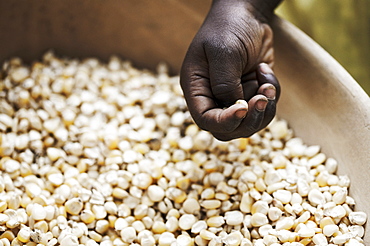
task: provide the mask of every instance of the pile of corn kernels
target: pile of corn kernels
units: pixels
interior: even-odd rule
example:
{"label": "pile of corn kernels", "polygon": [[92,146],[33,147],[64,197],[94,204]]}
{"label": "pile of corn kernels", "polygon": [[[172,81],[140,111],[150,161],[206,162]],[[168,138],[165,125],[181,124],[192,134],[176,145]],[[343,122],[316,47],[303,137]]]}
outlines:
{"label": "pile of corn kernels", "polygon": [[308,146],[294,136],[286,121],[276,119],[264,130],[247,139],[240,139],[227,142],[216,141],[208,132],[200,130],[192,121],[184,100],[177,77],[169,76],[165,65],[161,64],[155,73],[135,68],[128,62],[113,56],[106,64],[94,58],[83,60],[61,58],[48,51],[40,61],[27,66],[17,57],[2,64],[0,79],[0,245],[56,245],[65,246],[86,245],[90,246],[153,245],[228,245],[261,246],[344,245],[348,246],[363,245],[364,224],[367,218],[366,213],[354,211],[355,201],[348,195],[349,177],[336,175],[337,161],[324,155],[317,145]]}

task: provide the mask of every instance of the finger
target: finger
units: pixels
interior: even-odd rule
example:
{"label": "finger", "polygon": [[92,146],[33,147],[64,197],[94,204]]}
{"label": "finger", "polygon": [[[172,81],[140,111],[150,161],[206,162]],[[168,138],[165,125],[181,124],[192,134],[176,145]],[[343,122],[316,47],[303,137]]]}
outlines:
{"label": "finger", "polygon": [[257,93],[263,95],[267,97],[269,101],[265,111],[265,117],[261,125],[261,129],[265,128],[272,120],[276,114],[276,108],[281,92],[280,85],[270,66],[265,63],[261,63],[258,67],[256,75],[257,75],[257,79],[260,87]]}
{"label": "finger", "polygon": [[247,115],[243,121],[241,125],[241,128],[243,125],[244,129],[244,137],[248,137],[260,130],[264,119],[265,110],[268,104],[268,99],[263,95],[257,95],[253,97],[252,97],[250,101],[248,102],[249,110]]}
{"label": "finger", "polygon": [[263,95],[268,99],[268,103],[265,109],[264,118],[260,128],[261,129],[265,128],[272,120],[275,116],[276,112],[276,89],[272,84],[268,83],[261,85],[257,93]]}
{"label": "finger", "polygon": [[243,63],[245,62],[246,56],[242,57],[241,51],[234,48],[230,45],[221,41],[216,40],[211,45],[205,45],[205,50],[209,64],[209,74],[212,92],[220,107],[226,107],[230,106],[240,99],[243,99],[243,89],[241,83],[241,79],[243,68]]}
{"label": "finger", "polygon": [[249,137],[261,129],[261,126],[263,122],[264,116],[264,112],[267,105],[268,101],[266,97],[262,95],[255,95],[248,103],[249,110],[246,117],[239,126],[233,131],[228,133],[222,132],[212,132],[213,136],[219,140],[223,141],[227,141],[238,138],[245,137]]}
{"label": "finger", "polygon": [[234,104],[228,108],[224,109],[215,108],[207,111],[202,115],[202,120],[204,123],[206,130],[212,132],[229,133],[233,131],[238,128],[242,121],[246,116],[249,108],[244,105],[240,104]]}
{"label": "finger", "polygon": [[256,74],[257,76],[257,80],[260,86],[266,83],[270,83],[271,84],[275,87],[276,91],[275,99],[276,101],[277,102],[280,96],[281,90],[278,80],[274,74],[271,68],[266,63],[262,63],[258,66]]}
{"label": "finger", "polygon": [[271,122],[275,115],[276,111],[276,102],[275,97],[276,89],[272,84],[266,83],[261,86],[258,91],[258,95],[252,98],[249,102],[249,106],[250,110],[247,116],[243,121],[241,125],[234,131],[228,134],[216,132],[218,133],[213,134],[216,138],[222,141],[226,141],[237,138],[244,137],[249,137],[253,134],[263,129]]}
{"label": "finger", "polygon": [[259,94],[263,95],[269,100],[275,100],[276,98],[276,89],[274,85],[270,83],[264,83],[266,84],[262,84],[258,89],[257,94]]}

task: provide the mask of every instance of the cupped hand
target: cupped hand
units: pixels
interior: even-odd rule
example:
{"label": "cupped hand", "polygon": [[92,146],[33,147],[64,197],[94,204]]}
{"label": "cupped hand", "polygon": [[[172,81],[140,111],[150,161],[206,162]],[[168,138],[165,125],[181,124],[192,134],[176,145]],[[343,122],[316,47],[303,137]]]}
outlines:
{"label": "cupped hand", "polygon": [[[217,139],[225,141],[237,138],[248,137],[266,127],[276,114],[276,106],[280,93],[280,86],[271,68],[274,62],[273,47],[273,34],[269,25],[260,21],[257,12],[246,1],[230,0],[228,1],[214,1],[204,22],[192,42],[185,57],[180,76],[180,81],[189,110],[194,120],[199,127],[212,133]],[[248,103],[235,103],[239,100],[244,100]]]}

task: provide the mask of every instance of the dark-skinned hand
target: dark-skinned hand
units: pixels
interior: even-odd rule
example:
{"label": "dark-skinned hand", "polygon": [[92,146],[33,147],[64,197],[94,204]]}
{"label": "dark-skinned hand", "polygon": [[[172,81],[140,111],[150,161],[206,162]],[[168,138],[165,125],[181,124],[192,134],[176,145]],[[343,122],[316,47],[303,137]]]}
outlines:
{"label": "dark-skinned hand", "polygon": [[[276,106],[280,93],[280,86],[271,68],[274,62],[273,43],[273,35],[272,30],[268,24],[264,23],[266,20],[254,6],[247,1],[237,0],[215,0],[203,24],[190,45],[184,60],[180,76],[180,81],[189,110],[195,122],[200,128],[208,131],[219,140],[225,141],[243,137],[248,137],[266,127],[274,117],[276,112]],[[236,102],[240,99],[247,101],[247,106]]]}

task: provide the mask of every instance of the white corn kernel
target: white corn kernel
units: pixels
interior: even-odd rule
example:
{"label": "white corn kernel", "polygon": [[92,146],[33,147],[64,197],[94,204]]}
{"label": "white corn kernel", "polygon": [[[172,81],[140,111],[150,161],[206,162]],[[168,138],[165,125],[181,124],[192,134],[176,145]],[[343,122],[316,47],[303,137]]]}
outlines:
{"label": "white corn kernel", "polygon": [[263,238],[263,243],[266,245],[270,246],[274,244],[278,243],[278,240],[276,236],[272,235],[265,235]]}
{"label": "white corn kernel", "polygon": [[37,221],[39,222],[35,223],[33,227],[35,228],[33,229],[36,229],[42,232],[43,233],[47,233],[49,228],[48,229],[48,224],[44,221]]}
{"label": "white corn kernel", "polygon": [[326,201],[324,196],[322,192],[321,192],[317,189],[313,189],[309,191],[308,195],[308,199],[312,205],[316,206],[319,205],[323,205]]}
{"label": "white corn kernel", "polygon": [[357,236],[361,238],[364,236],[364,227],[359,225],[351,225],[353,226],[349,226],[348,229],[349,231],[353,233]]}
{"label": "white corn kernel", "polygon": [[24,243],[27,243],[30,239],[31,235],[31,231],[30,228],[26,227],[24,227],[20,229],[17,235],[18,240]]}
{"label": "white corn kernel", "polygon": [[310,212],[309,211],[305,211],[297,220],[298,223],[304,223],[308,221],[308,220],[311,216]]}
{"label": "white corn kernel", "polygon": [[142,221],[137,220],[135,221],[130,225],[138,232],[140,232],[145,230],[145,226]]}
{"label": "white corn kernel", "polygon": [[130,227],[126,227],[122,229],[120,234],[122,239],[125,243],[131,243],[135,240],[136,236],[136,230],[132,227],[128,226]]}
{"label": "white corn kernel", "polygon": [[103,219],[107,216],[107,212],[104,207],[105,206],[97,205],[93,205],[92,207],[92,211],[94,214],[96,219]]}
{"label": "white corn kernel", "polygon": [[13,70],[11,74],[11,77],[13,81],[19,83],[26,79],[29,75],[29,71],[28,68],[21,66],[23,67],[19,67]]}
{"label": "white corn kernel", "polygon": [[[166,231],[172,232],[176,232],[174,231],[178,230],[179,226],[179,222],[177,218],[173,216],[170,216],[167,220],[165,224],[165,227]],[[186,223],[185,221],[185,225],[186,227]],[[182,223],[184,223],[183,221]]]}
{"label": "white corn kernel", "polygon": [[261,213],[256,213],[252,215],[251,220],[251,225],[257,227],[259,227],[268,223],[268,219],[266,215]]}
{"label": "white corn kernel", "polygon": [[94,213],[90,210],[86,210],[86,209],[82,211],[80,215],[81,220],[85,223],[88,224],[94,221],[96,217],[95,217]]}
{"label": "white corn kernel", "polygon": [[335,202],[337,204],[343,204],[346,200],[347,195],[348,191],[347,193],[347,188],[340,188],[340,189],[336,191],[337,192],[333,195],[332,199],[334,203]]}
{"label": "white corn kernel", "polygon": [[336,160],[332,158],[328,158],[325,163],[325,167],[330,174],[332,174],[336,172],[338,164]]}
{"label": "white corn kernel", "polygon": [[356,239],[350,238],[352,239],[347,240],[349,241],[344,244],[346,246],[364,246],[364,244],[358,240]]}
{"label": "white corn kernel", "polygon": [[192,246],[193,245],[192,238],[190,236],[186,235],[182,234],[184,235],[179,235],[176,239],[176,245]]}
{"label": "white corn kernel", "polygon": [[314,145],[307,147],[304,151],[304,155],[309,156],[307,157],[312,157],[318,154],[320,150],[320,146],[316,145]]}
{"label": "white corn kernel", "polygon": [[106,220],[98,220],[96,223],[95,229],[96,231],[97,232],[101,234],[104,234],[109,228],[109,222]]}
{"label": "white corn kernel", "polygon": [[79,244],[78,242],[78,238],[76,236],[72,235],[68,235],[66,236],[60,241],[60,245],[63,246],[78,246]]}
{"label": "white corn kernel", "polygon": [[278,190],[274,192],[273,193],[273,197],[278,200],[282,202],[284,204],[286,204],[290,202],[292,197],[292,193],[290,191],[284,190]]}
{"label": "white corn kernel", "polygon": [[315,167],[325,162],[326,158],[326,155],[323,153],[319,153],[313,157],[308,161],[308,165],[312,167]]}
{"label": "white corn kernel", "polygon": [[249,193],[250,192],[247,192],[243,194],[241,199],[240,206],[240,210],[245,213],[249,213],[251,212],[251,208],[253,204],[254,201],[253,200]]}
{"label": "white corn kernel", "polygon": [[227,237],[222,238],[222,242],[227,245],[234,246],[240,245],[241,241],[243,237],[243,235],[238,231],[234,231],[230,233],[226,236]]}
{"label": "white corn kernel", "polygon": [[[202,130],[192,121],[182,94],[178,76],[170,77],[164,64],[158,66],[157,75],[134,68],[129,62],[113,56],[106,65],[95,58],[80,60],[59,58],[49,51],[42,60],[26,67],[18,57],[3,64],[3,79],[0,83],[0,156],[0,168],[3,173],[0,177],[0,229],[4,231],[0,238],[0,245],[52,246],[57,245],[118,246],[133,245],[240,245],[299,246],[315,244],[320,245],[363,245],[364,227],[367,218],[365,212],[353,212],[355,200],[347,194],[351,179],[346,175],[335,175],[338,164],[333,158],[327,158],[318,145],[306,146],[302,139],[294,136],[286,121],[275,119],[262,131],[247,138],[224,142],[214,139],[210,133]],[[236,102],[247,106],[246,101]]]}
{"label": "white corn kernel", "polygon": [[286,121],[280,120],[282,121],[273,121],[273,122],[270,126],[270,130],[273,138],[276,139],[282,139],[286,137],[288,133],[288,126]]}
{"label": "white corn kernel", "polygon": [[276,230],[280,230],[284,229],[288,230],[292,228],[294,224],[294,221],[292,217],[281,217],[276,223]]}
{"label": "white corn kernel", "polygon": [[191,214],[195,214],[199,212],[200,208],[199,202],[195,199],[193,198],[189,198],[185,200],[183,204],[183,208],[185,212]]}
{"label": "white corn kernel", "polygon": [[150,185],[148,188],[148,195],[151,200],[155,202],[161,201],[164,198],[165,194],[164,190],[159,186],[155,185]]}
{"label": "white corn kernel", "polygon": [[166,226],[164,222],[162,221],[154,221],[152,228],[152,231],[157,234],[160,234],[166,231]]}
{"label": "white corn kernel", "polygon": [[32,208],[31,215],[34,220],[44,220],[46,217],[46,212],[43,206],[40,205],[36,203],[34,204],[33,204]]}
{"label": "white corn kernel", "polygon": [[221,202],[218,200],[205,200],[200,203],[200,204],[203,208],[208,209],[215,209],[220,207],[221,206]]}
{"label": "white corn kernel", "polygon": [[145,232],[140,232],[138,236],[138,238],[140,241],[140,245],[147,246],[154,246],[156,242],[155,243],[155,239],[152,234],[148,232],[149,233]]}
{"label": "white corn kernel", "polygon": [[293,193],[291,199],[291,201],[290,201],[292,205],[297,204],[301,204],[303,200],[301,196],[299,196],[301,195],[297,193]]}
{"label": "white corn kernel", "polygon": [[242,182],[246,183],[251,182],[249,183],[254,183],[256,182],[258,178],[254,173],[255,172],[247,170],[245,171],[241,174],[240,179]]}
{"label": "white corn kernel", "polygon": [[107,213],[114,215],[116,215],[118,212],[118,208],[116,204],[117,203],[111,202],[107,201],[109,202],[104,203],[104,208],[106,209]]}
{"label": "white corn kernel", "polygon": [[[225,218],[224,220],[223,216],[214,216],[207,219],[207,225],[210,227],[221,227],[225,222]],[[203,229],[205,229],[204,227]]]}
{"label": "white corn kernel", "polygon": [[272,225],[268,224],[267,224],[265,225],[264,225],[258,228],[258,232],[261,237],[264,237],[265,235],[269,235],[271,231],[272,233],[273,229]]}
{"label": "white corn kernel", "polygon": [[255,183],[255,187],[258,191],[262,192],[266,190],[267,187],[263,179],[262,178],[258,178]]}
{"label": "white corn kernel", "polygon": [[251,212],[252,214],[256,213],[259,212],[257,213],[267,214],[269,209],[269,206],[267,202],[265,201],[257,201],[252,205]]}
{"label": "white corn kernel", "polygon": [[81,211],[83,207],[83,204],[81,199],[79,198],[72,198],[65,203],[66,211],[70,214],[74,215],[78,215]]}
{"label": "white corn kernel", "polygon": [[202,230],[201,230],[199,234],[201,238],[205,239],[206,240],[210,240],[216,237],[216,235],[208,230],[204,229]]}
{"label": "white corn kernel", "polygon": [[174,234],[173,234],[169,232],[166,232],[162,233],[159,237],[158,241],[158,245],[163,246],[169,246],[174,242],[176,241]]}
{"label": "white corn kernel", "polygon": [[205,221],[201,220],[200,220],[196,222],[192,225],[191,232],[196,234],[200,233],[201,230],[206,229],[207,229],[207,223]]}
{"label": "white corn kernel", "polygon": [[351,235],[349,234],[345,234],[347,233],[336,236],[334,238],[333,237],[331,241],[335,244],[340,245],[346,243],[351,237]]}
{"label": "white corn kernel", "polygon": [[323,234],[319,233],[319,234],[314,235],[312,239],[312,240],[316,245],[320,245],[324,246],[328,245],[328,242],[326,236]]}
{"label": "white corn kernel", "polygon": [[283,213],[279,208],[275,207],[271,207],[270,209],[269,207],[268,213],[268,217],[271,221],[275,221],[279,220]]}
{"label": "white corn kernel", "polygon": [[367,215],[363,212],[359,211],[361,212],[353,212],[348,215],[350,222],[356,225],[364,225],[366,223],[367,219]]}
{"label": "white corn kernel", "polygon": [[152,183],[152,177],[147,173],[139,173],[135,175],[132,180],[132,184],[136,186],[141,189],[147,189]]}
{"label": "white corn kernel", "polygon": [[244,215],[239,211],[229,211],[225,213],[225,216],[226,224],[233,226],[234,226],[242,224],[242,223],[244,219]]}
{"label": "white corn kernel", "polygon": [[313,237],[315,234],[315,230],[311,228],[310,228],[304,224],[299,224],[301,225],[299,231],[298,229],[298,233],[297,231],[299,237],[306,237],[304,238]]}
{"label": "white corn kernel", "polygon": [[333,224],[327,224],[329,225],[325,225],[323,228],[323,234],[328,237],[329,237],[335,234],[339,231],[339,227],[337,225]]}
{"label": "white corn kernel", "polygon": [[339,219],[343,218],[346,214],[346,210],[340,205],[338,205],[324,210],[324,214],[333,218],[334,219]]}
{"label": "white corn kernel", "polygon": [[190,214],[183,214],[179,219],[179,227],[183,230],[187,230],[191,229],[194,224],[197,220],[197,219],[194,215]]}
{"label": "white corn kernel", "polygon": [[89,231],[88,234],[89,238],[90,238],[95,242],[101,242],[102,238],[102,236],[98,233],[97,232],[92,230],[93,231]]}

